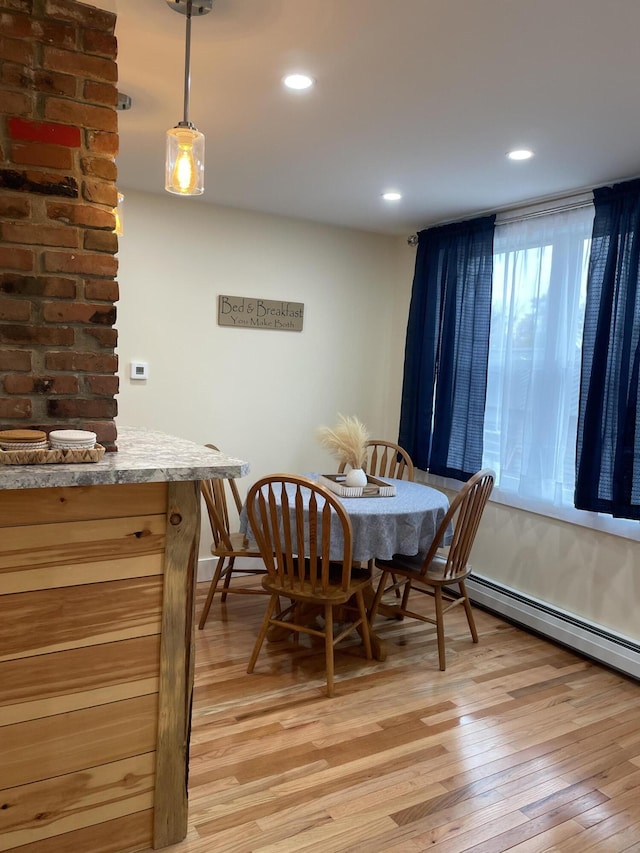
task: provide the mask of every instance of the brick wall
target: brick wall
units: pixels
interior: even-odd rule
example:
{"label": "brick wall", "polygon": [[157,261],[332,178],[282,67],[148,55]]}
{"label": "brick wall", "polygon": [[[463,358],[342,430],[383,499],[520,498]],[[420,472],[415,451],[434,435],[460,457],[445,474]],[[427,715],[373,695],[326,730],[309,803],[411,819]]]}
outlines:
{"label": "brick wall", "polygon": [[28,426],[47,429],[70,427],[94,430],[107,449],[115,450],[118,381],[116,348],[117,250],[113,209],[117,202],[115,157],[118,151],[115,15],[72,0],[0,0],[0,429]]}

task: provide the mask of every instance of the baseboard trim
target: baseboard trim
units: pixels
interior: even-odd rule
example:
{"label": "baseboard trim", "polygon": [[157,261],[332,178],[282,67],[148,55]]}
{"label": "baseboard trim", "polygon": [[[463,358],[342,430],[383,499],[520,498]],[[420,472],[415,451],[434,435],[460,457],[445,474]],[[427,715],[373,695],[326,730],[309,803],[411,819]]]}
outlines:
{"label": "baseboard trim", "polygon": [[640,644],[634,641],[554,607],[547,603],[523,594],[511,588],[474,573],[465,583],[472,602],[490,611],[588,657],[636,679],[640,679]]}
{"label": "baseboard trim", "polygon": [[201,582],[210,581],[213,577],[216,560],[212,557],[206,557],[204,558],[199,558],[197,566],[197,582]]}

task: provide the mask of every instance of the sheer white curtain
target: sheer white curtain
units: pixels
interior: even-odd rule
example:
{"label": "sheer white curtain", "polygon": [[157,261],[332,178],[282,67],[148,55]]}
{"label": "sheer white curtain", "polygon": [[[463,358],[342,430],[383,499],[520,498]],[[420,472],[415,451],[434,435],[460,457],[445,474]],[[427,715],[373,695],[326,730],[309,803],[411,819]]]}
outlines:
{"label": "sheer white curtain", "polygon": [[527,501],[572,507],[573,503],[581,347],[593,208],[589,205],[575,210],[539,216],[496,226],[494,241],[494,266],[483,464],[497,471],[497,487],[502,493],[517,495],[525,506]]}

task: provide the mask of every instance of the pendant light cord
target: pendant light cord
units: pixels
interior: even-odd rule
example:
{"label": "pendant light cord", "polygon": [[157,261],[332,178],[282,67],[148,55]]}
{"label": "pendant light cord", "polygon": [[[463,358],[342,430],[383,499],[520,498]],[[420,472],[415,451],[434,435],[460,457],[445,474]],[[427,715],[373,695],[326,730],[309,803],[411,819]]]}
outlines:
{"label": "pendant light cord", "polygon": [[191,41],[191,28],[192,6],[192,0],[187,0],[186,23],[185,52],[185,68],[184,91],[184,111],[183,126],[190,126],[189,116],[190,94],[190,63]]}

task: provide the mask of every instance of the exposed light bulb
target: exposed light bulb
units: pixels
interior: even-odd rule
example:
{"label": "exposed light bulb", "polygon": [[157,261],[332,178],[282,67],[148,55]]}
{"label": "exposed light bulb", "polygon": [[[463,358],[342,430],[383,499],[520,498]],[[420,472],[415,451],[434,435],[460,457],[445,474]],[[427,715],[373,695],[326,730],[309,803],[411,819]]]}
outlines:
{"label": "exposed light bulb", "polygon": [[401,200],[402,196],[398,191],[388,191],[384,192],[382,196],[384,200],[389,201],[397,201]]}
{"label": "exposed light bulb", "polygon": [[193,127],[179,125],[167,131],[167,149],[165,179],[165,189],[169,192],[179,195],[201,195],[204,191],[204,135]]}
{"label": "exposed light bulb", "polygon": [[117,198],[117,205],[113,210],[115,218],[115,223],[114,232],[119,236],[123,236],[124,214],[123,207],[124,199],[124,195],[118,191]]}
{"label": "exposed light bulb", "polygon": [[172,186],[179,188],[180,192],[187,193],[192,192],[196,185],[196,170],[191,148],[182,144],[179,148],[179,153],[173,170],[172,179]]}

